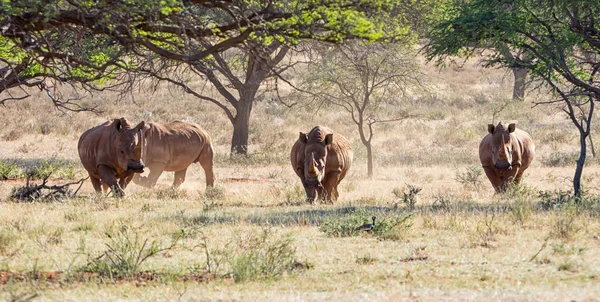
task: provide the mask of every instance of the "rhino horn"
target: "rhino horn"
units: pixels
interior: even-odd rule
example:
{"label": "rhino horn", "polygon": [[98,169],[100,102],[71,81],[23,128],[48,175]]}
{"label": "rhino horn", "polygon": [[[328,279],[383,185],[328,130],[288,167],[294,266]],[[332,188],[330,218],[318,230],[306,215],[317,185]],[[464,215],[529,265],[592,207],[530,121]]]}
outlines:
{"label": "rhino horn", "polygon": [[309,163],[308,170],[309,174],[313,175],[316,174],[316,166],[315,164],[314,153],[311,153],[308,159]]}

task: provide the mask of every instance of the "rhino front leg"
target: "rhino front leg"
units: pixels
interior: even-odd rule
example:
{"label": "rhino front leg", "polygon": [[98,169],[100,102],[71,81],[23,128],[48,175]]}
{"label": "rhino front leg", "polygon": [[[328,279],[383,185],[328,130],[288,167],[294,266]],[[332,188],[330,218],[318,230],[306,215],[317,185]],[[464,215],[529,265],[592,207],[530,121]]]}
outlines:
{"label": "rhino front leg", "polygon": [[134,179],[134,182],[139,185],[149,188],[155,186],[158,180],[158,179],[164,170],[166,166],[166,164],[162,163],[157,163],[159,164],[153,163],[155,164],[148,165],[147,167],[150,171],[149,175],[146,177],[143,176],[139,176],[139,179]]}
{"label": "rhino front leg", "polygon": [[502,182],[503,186],[501,187],[502,191],[506,190],[507,186],[508,186],[512,183],[518,183],[520,180],[520,175],[519,170],[520,170],[518,166],[512,166],[514,167],[510,170],[506,171],[503,176]]}
{"label": "rhino front leg", "polygon": [[134,177],[136,173],[130,172],[132,173],[129,173],[125,176],[120,179],[119,181],[119,185],[120,185],[122,189],[125,189]]}
{"label": "rhino front leg", "polygon": [[100,165],[98,168],[99,174],[101,175],[103,182],[111,188],[115,197],[120,197],[124,196],[124,192],[119,183],[117,180],[116,175],[115,177],[116,172],[114,169],[104,165]]}
{"label": "rhino front leg", "polygon": [[331,172],[326,175],[326,177],[323,182],[324,191],[325,193],[323,197],[323,200],[331,204],[333,204],[333,202],[337,200],[338,196],[337,189],[337,185],[339,181],[340,173],[341,172],[336,171],[335,172]]}
{"label": "rhino front leg", "polygon": [[174,174],[174,179],[173,186],[174,188],[178,188],[185,180],[187,168],[184,169],[179,171],[176,171]]}
{"label": "rhino front leg", "polygon": [[495,169],[491,167],[486,167],[484,166],[483,168],[489,180],[497,193],[501,192],[502,184],[502,180],[496,173]]}
{"label": "rhino front leg", "polygon": [[93,176],[94,175],[89,174],[90,179],[92,183],[94,189],[97,193],[101,193],[102,191],[102,183],[100,179]]}

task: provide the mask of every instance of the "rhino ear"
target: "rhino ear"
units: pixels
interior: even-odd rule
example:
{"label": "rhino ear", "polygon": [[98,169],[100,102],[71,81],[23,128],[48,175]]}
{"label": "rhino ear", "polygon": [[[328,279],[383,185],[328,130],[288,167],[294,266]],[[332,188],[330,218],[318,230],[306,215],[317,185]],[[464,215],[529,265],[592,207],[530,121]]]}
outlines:
{"label": "rhino ear", "polygon": [[516,127],[516,123],[510,123],[508,127],[509,133],[513,133],[515,131]]}
{"label": "rhino ear", "polygon": [[330,145],[332,143],[333,139],[333,133],[329,133],[331,134],[327,134],[324,141],[325,145]]}
{"label": "rhino ear", "polygon": [[121,119],[114,119],[113,122],[113,126],[117,129],[115,130],[119,131],[121,130],[123,125],[122,126],[122,122]]}
{"label": "rhino ear", "polygon": [[305,133],[301,132],[299,132],[299,140],[304,143],[307,143],[308,139],[307,135]]}
{"label": "rhino ear", "polygon": [[494,134],[493,133],[495,129],[495,126],[492,124],[488,124],[488,131],[490,134]]}
{"label": "rhino ear", "polygon": [[145,122],[143,121],[141,122],[134,128],[135,132],[139,132],[137,131],[142,130],[145,128]]}

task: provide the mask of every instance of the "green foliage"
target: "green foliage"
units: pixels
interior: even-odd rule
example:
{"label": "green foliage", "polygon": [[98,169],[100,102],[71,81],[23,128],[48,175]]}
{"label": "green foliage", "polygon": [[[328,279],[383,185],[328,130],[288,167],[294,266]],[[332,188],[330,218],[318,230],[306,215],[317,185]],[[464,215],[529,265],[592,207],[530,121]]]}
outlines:
{"label": "green foliage", "polygon": [[15,162],[0,160],[0,180],[4,180],[13,179],[21,177],[22,173],[21,173],[20,169]]}
{"label": "green foliage", "polygon": [[[369,233],[378,238],[384,240],[397,240],[403,238],[404,234],[412,225],[412,214],[401,214],[393,212],[379,212],[362,208],[357,208],[356,210],[342,217],[334,217],[325,221],[321,226],[320,230],[330,237],[346,237],[357,236]],[[357,229],[357,228],[366,223],[372,223],[371,216],[377,216],[374,229],[369,232]]]}
{"label": "green foliage", "polygon": [[75,163],[69,161],[57,159],[27,160],[8,159],[0,160],[0,180],[18,179],[21,178],[42,179],[47,178],[51,173],[53,178],[71,180],[76,178],[76,167]]}

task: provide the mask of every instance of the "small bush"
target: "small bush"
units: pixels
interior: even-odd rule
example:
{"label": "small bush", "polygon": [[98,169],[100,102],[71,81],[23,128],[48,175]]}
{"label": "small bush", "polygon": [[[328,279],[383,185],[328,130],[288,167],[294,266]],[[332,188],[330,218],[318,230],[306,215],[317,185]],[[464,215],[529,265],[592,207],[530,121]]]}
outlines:
{"label": "small bush", "polygon": [[482,180],[480,178],[483,173],[483,169],[479,166],[475,166],[477,165],[465,168],[464,172],[458,171],[457,170],[455,180],[463,185],[467,189],[472,189],[478,192],[481,188],[483,184]]}
{"label": "small bush", "polygon": [[165,247],[160,247],[159,243],[155,240],[145,239],[140,239],[140,232],[133,228],[127,225],[117,225],[116,229],[108,230],[105,234],[109,240],[105,245],[107,249],[99,256],[93,258],[79,271],[97,273],[102,277],[108,277],[112,280],[116,278],[130,277],[139,272],[141,266],[145,261],[161,252],[173,249],[176,245],[181,236],[176,237],[171,244]]}
{"label": "small bush", "polygon": [[405,188],[401,189],[399,188],[395,188],[391,191],[397,198],[401,198],[403,202],[403,203],[407,205],[411,211],[415,209],[415,205],[417,202],[417,195],[422,189],[422,188],[415,185],[407,184],[406,184]]}
{"label": "small bush", "polygon": [[478,246],[486,248],[495,248],[494,242],[497,240],[497,235],[499,231],[496,221],[496,214],[492,213],[491,215],[486,214],[480,222],[472,235],[472,247],[476,247]]}
{"label": "small bush", "polygon": [[252,280],[263,280],[276,279],[282,276],[284,273],[293,271],[298,265],[299,261],[296,261],[296,249],[292,246],[293,239],[288,236],[281,238],[274,238],[270,229],[265,229],[261,232],[257,233],[252,233],[239,237],[234,241],[229,244],[227,260],[231,270],[230,274],[235,282],[240,282]]}
{"label": "small bush", "polygon": [[6,133],[2,136],[3,140],[8,141],[15,141],[19,139],[23,136],[24,132],[24,130],[20,128],[17,130],[18,129],[13,129]]}
{"label": "small bush", "polygon": [[577,223],[577,216],[575,207],[569,207],[559,211],[553,221],[551,235],[552,237],[565,240],[571,240],[581,229]]}

